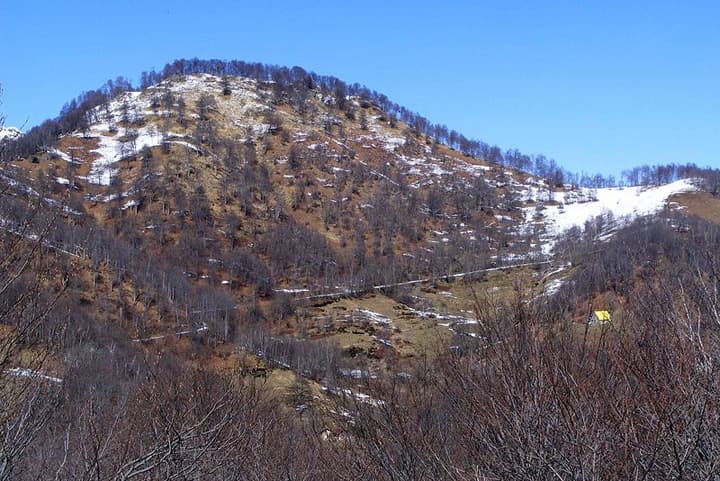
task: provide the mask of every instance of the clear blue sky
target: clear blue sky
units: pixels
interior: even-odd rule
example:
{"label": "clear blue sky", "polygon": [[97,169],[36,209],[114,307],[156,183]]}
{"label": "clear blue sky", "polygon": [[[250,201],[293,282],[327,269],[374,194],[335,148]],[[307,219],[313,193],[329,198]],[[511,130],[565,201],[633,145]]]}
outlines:
{"label": "clear blue sky", "polygon": [[710,1],[452,1],[262,1],[127,1],[118,2],[6,0],[0,10],[0,82],[4,89],[0,111],[7,115],[6,124],[29,127],[57,114],[66,101],[119,75],[138,80],[140,72],[182,57],[237,59],[305,68],[369,86],[407,107],[474,138],[529,153],[543,153],[573,171],[614,173],[639,163],[692,162],[720,167],[720,2]]}

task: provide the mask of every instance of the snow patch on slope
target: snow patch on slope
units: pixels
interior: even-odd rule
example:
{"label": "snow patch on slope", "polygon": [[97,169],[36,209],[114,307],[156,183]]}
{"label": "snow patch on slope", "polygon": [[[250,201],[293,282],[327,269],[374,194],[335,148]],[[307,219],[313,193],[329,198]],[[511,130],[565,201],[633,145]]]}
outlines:
{"label": "snow patch on slope", "polygon": [[[668,198],[676,194],[699,190],[693,179],[683,179],[666,185],[649,187],[643,186],[593,189],[583,189],[573,192],[554,192],[553,196],[558,205],[548,205],[541,211],[545,228],[543,252],[549,254],[554,246],[555,238],[575,226],[581,227],[588,221],[598,216],[611,213],[616,222],[623,223],[630,222],[639,217],[656,214],[665,208]],[[537,212],[536,207],[527,207],[525,211],[526,222],[532,224]]]}
{"label": "snow patch on slope", "polygon": [[[187,105],[189,117],[198,117],[194,112],[195,102],[204,94],[213,94],[217,102],[217,110],[221,116],[234,119],[236,123],[242,120],[244,125],[258,127],[256,116],[268,108],[263,102],[258,93],[258,82],[252,79],[240,78],[231,78],[227,80],[232,93],[228,96],[222,94],[224,86],[221,77],[203,74],[186,76],[166,80],[141,92],[137,91],[124,92],[104,106],[100,106],[93,111],[91,116],[94,120],[87,131],[73,133],[75,137],[90,138],[97,138],[99,146],[91,151],[99,156],[93,162],[87,179],[89,183],[108,186],[117,171],[112,165],[121,160],[139,152],[145,147],[161,146],[164,141],[184,146],[202,155],[202,151],[198,146],[180,139],[188,139],[186,134],[167,133],[164,137],[154,125],[152,121],[145,125],[146,119],[170,113],[152,107],[157,97],[168,90],[182,97]],[[69,155],[58,150],[52,152],[69,162],[72,161]],[[260,125],[261,129],[254,131],[255,135],[261,135],[270,126]],[[118,128],[118,124],[135,126],[131,128]],[[0,134],[13,128],[0,129]]]}
{"label": "snow patch on slope", "polygon": [[253,119],[248,118],[269,109],[258,94],[258,88],[259,82],[253,79],[237,77],[229,77],[226,81],[231,93],[227,96],[223,95],[224,84],[221,77],[208,74],[196,74],[177,78],[172,78],[164,81],[155,86],[148,88],[148,94],[161,93],[167,89],[182,96],[190,110],[195,110],[194,103],[203,94],[211,93],[217,101],[217,108],[220,114],[237,122],[241,120],[253,120],[245,124],[251,126],[257,124]]}
{"label": "snow patch on slope", "polygon": [[10,126],[8,127],[0,127],[0,142],[5,141],[9,141],[17,139],[23,135],[21,131],[15,127]]}
{"label": "snow patch on slope", "polygon": [[9,375],[17,377],[22,377],[51,382],[56,383],[62,383],[62,379],[54,376],[50,376],[41,372],[32,370],[25,368],[12,368],[5,371]]}

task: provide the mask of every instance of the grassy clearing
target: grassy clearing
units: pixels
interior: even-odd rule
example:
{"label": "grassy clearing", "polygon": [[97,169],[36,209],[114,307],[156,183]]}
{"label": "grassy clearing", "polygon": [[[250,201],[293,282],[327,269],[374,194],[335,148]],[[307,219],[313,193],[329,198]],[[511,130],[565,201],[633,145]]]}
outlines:
{"label": "grassy clearing", "polygon": [[444,350],[456,334],[446,324],[470,322],[476,319],[476,300],[490,301],[494,306],[511,301],[519,290],[528,296],[541,292],[544,284],[555,278],[542,279],[540,274],[530,267],[514,270],[489,272],[481,279],[473,281],[438,282],[432,285],[417,285],[404,291],[400,298],[407,298],[408,306],[380,293],[360,298],[343,299],[312,309],[308,332],[311,337],[332,339],[349,355],[363,354],[371,358],[386,358],[390,355],[397,358],[424,356],[433,357]]}

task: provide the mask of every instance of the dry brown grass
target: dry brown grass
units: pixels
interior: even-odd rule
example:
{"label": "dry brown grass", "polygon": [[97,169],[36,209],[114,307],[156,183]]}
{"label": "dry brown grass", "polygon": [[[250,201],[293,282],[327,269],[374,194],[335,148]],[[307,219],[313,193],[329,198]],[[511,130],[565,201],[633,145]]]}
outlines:
{"label": "dry brown grass", "polygon": [[681,206],[685,206],[687,214],[695,215],[703,219],[720,225],[720,197],[716,197],[706,192],[693,192],[675,195],[668,200],[671,202],[676,202]]}
{"label": "dry brown grass", "polygon": [[[393,354],[401,358],[423,356],[433,357],[444,349],[455,334],[446,326],[438,325],[447,321],[437,317],[445,315],[457,316],[475,320],[475,309],[477,297],[499,305],[509,301],[517,294],[516,290],[521,289],[528,297],[542,287],[532,269],[523,268],[515,270],[490,272],[482,280],[470,282],[456,281],[451,283],[439,282],[434,285],[418,285],[407,293],[418,302],[418,310],[437,313],[428,317],[420,316],[404,305],[386,296],[378,294],[352,299],[342,299],[311,310],[310,336],[328,338],[334,341],[344,350],[354,349],[369,353],[377,349],[387,349],[386,345],[378,341],[378,337],[386,338],[391,343]],[[371,311],[387,317],[391,322],[386,326],[370,322],[361,310]]]}

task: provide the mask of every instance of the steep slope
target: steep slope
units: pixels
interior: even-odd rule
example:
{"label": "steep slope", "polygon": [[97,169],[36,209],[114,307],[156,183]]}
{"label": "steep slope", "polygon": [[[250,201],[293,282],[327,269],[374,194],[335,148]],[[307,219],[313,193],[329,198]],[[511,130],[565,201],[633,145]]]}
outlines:
{"label": "steep slope", "polygon": [[[153,207],[142,184],[153,183],[182,192],[189,200],[201,186],[208,201],[207,223],[218,226],[227,215],[256,219],[255,232],[238,241],[250,244],[272,224],[270,212],[278,219],[287,216],[321,233],[333,247],[343,249],[352,239],[357,225],[376,241],[384,255],[416,251],[421,243],[445,242],[446,235],[437,232],[460,231],[470,242],[475,232],[469,223],[492,224],[494,215],[504,212],[519,219],[519,212],[511,212],[513,205],[502,205],[504,193],[523,186],[511,176],[526,176],[459,155],[389,119],[381,111],[356,99],[344,99],[342,110],[337,106],[338,100],[320,92],[308,91],[300,109],[273,90],[273,84],[246,79],[224,80],[205,74],[167,81],[141,92],[126,92],[103,108],[96,109],[86,130],[64,137],[50,156],[60,161],[53,164],[55,182],[67,182],[84,191],[85,207],[101,219],[99,206],[116,202],[121,210],[131,208],[142,215],[149,214]],[[391,221],[401,227],[381,227]],[[485,211],[470,212],[477,205]],[[164,195],[163,203],[174,204]],[[404,207],[404,212],[387,212]]]}
{"label": "steep slope", "polygon": [[[278,194],[279,204],[290,205],[294,212],[312,200],[310,210],[322,210],[320,216],[295,216],[319,230],[321,216],[328,240],[346,242],[337,223],[357,225],[357,209],[375,209],[370,194],[382,189],[406,196],[407,188],[414,190],[429,221],[413,228],[407,237],[417,237],[431,243],[447,237],[427,233],[461,231],[468,237],[477,237],[473,222],[506,232],[527,233],[531,227],[545,231],[543,252],[550,252],[550,238],[573,224],[581,224],[607,209],[620,218],[637,199],[618,202],[585,203],[606,191],[551,189],[544,180],[463,156],[397,122],[373,106],[357,98],[338,99],[325,92],[307,89],[299,100],[277,91],[272,83],[246,79],[197,75],[167,80],[140,92],[127,92],[89,114],[87,128],[63,139],[52,153],[66,164],[54,165],[55,172],[68,173],[76,187],[86,189],[92,201],[108,201],[116,196],[126,198],[121,207],[133,207],[141,201],[134,196],[147,176],[168,176],[168,160],[183,161],[190,174],[198,177],[204,190],[218,197],[209,199],[214,214],[227,214],[227,199],[215,202],[228,194],[219,186],[228,180],[228,162],[239,161],[253,148],[253,156],[267,172],[271,190]],[[209,178],[206,172],[190,172],[201,160],[212,168],[215,178]],[[539,226],[531,208],[549,204]],[[141,169],[132,169],[139,159],[154,155],[156,167],[139,161]],[[662,190],[653,204],[657,205],[673,192]],[[490,249],[498,251],[492,235],[485,233]],[[583,202],[583,208],[561,210],[567,205]],[[355,177],[349,196],[346,185],[351,174]],[[56,182],[70,182],[70,178],[57,174]],[[474,210],[478,208],[488,215],[478,217]],[[251,203],[245,194],[245,209]],[[364,215],[366,225],[372,215]],[[523,216],[517,209],[525,206]]]}
{"label": "steep slope", "polygon": [[[4,175],[20,190],[51,205],[61,205],[73,227],[56,236],[56,248],[75,253],[97,250],[84,231],[101,228],[120,243],[110,265],[126,293],[117,298],[118,309],[135,320],[123,323],[131,339],[156,340],[198,333],[228,342],[247,324],[265,320],[273,331],[294,334],[301,330],[319,339],[336,338],[343,349],[361,348],[367,354],[388,348],[411,355],[415,346],[432,344],[424,330],[439,338],[472,324],[473,293],[451,288],[439,297],[423,288],[440,280],[478,280],[482,289],[514,289],[513,280],[495,277],[489,285],[488,276],[502,265],[521,265],[512,276],[527,285],[532,296],[555,291],[565,267],[561,260],[544,274],[557,239],[574,226],[603,225],[597,235],[602,238],[633,218],[662,211],[671,195],[697,189],[689,180],[651,188],[591,189],[549,184],[546,180],[459,153],[394,118],[366,99],[330,92],[307,83],[286,85],[246,78],[198,74],[169,77],[141,91],[126,91],[86,112],[81,128],[61,137],[53,148],[4,168]],[[299,310],[299,306],[367,293],[374,295],[352,305],[346,321],[364,326],[351,336],[321,309]],[[383,295],[405,296],[397,305]],[[418,303],[408,312],[402,303]],[[332,308],[348,309],[341,302]]]}

